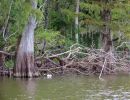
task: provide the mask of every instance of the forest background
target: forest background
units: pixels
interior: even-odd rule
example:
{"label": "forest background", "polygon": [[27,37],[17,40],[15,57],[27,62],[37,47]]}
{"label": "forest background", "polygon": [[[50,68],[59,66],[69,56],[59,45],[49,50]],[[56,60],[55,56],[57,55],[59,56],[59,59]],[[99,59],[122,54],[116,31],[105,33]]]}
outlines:
{"label": "forest background", "polygon": [[[86,74],[91,71],[95,73],[95,70],[102,73],[102,71],[107,72],[111,69],[112,71],[116,69],[113,66],[113,62],[111,63],[110,59],[114,59],[115,63],[122,61],[123,64],[119,65],[119,62],[117,66],[128,66],[129,58],[128,56],[130,47],[129,43],[130,37],[130,0],[0,0],[0,51],[0,65],[2,74],[7,72],[12,74],[16,77],[32,77],[39,76],[39,70],[43,72],[44,71],[51,71],[47,68],[57,67],[55,69],[60,67],[63,72],[63,65],[65,70],[65,68],[68,63],[71,57],[71,63],[73,66],[72,61],[78,61],[76,60],[72,60],[73,57],[78,58],[83,58],[81,54],[75,56],[73,52],[77,51],[78,46],[78,54],[82,46],[82,53],[86,54],[89,52],[89,57],[88,55],[86,60],[90,60],[90,55],[98,54],[95,56],[103,54],[100,52],[105,52],[103,58],[99,60],[102,61],[102,64],[94,65],[91,68],[85,67],[85,69],[77,67],[73,67],[77,72]],[[47,59],[51,64],[45,68],[45,63]],[[127,51],[127,57],[125,57],[125,63],[121,60],[126,53]],[[105,57],[107,53],[110,56],[106,59]],[[95,51],[91,52],[87,51],[90,49]],[[61,53],[65,54],[69,53],[67,57]],[[116,56],[117,52],[121,52],[117,54],[120,58]],[[107,71],[104,69],[104,65],[107,69]],[[92,58],[94,62],[95,62],[95,58]],[[101,50],[99,51],[95,53],[96,50]],[[44,68],[41,69],[42,64]],[[40,66],[40,69],[36,67]],[[84,52],[83,48],[86,50]],[[125,53],[122,53],[123,50]]]}

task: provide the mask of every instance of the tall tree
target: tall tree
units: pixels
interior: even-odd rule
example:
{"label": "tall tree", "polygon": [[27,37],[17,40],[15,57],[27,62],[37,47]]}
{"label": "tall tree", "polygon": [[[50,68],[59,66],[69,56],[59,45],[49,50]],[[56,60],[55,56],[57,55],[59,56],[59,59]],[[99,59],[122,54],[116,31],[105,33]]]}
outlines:
{"label": "tall tree", "polygon": [[[28,22],[25,27],[23,32],[22,35],[20,43],[18,47],[16,58],[16,65],[14,69],[14,76],[17,77],[33,77],[38,76],[38,73],[35,68],[34,63],[34,30],[36,27],[36,17],[35,15],[31,13],[29,17]],[[37,7],[37,0],[30,0],[31,6],[32,4],[32,8],[34,11]]]}
{"label": "tall tree", "polygon": [[80,0],[76,0],[76,14],[75,21],[75,25],[76,35],[75,33],[76,42],[79,43],[79,16],[78,18],[79,14],[79,10]]}
{"label": "tall tree", "polygon": [[108,8],[103,8],[103,10],[101,12],[101,18],[104,24],[103,23],[101,34],[102,43],[102,47],[105,52],[109,52],[112,48],[112,43],[111,34],[111,30],[109,26],[109,25],[111,21],[111,10]]}
{"label": "tall tree", "polygon": [[116,33],[121,30],[121,31],[125,32],[127,30],[123,30],[128,26],[129,13],[128,13],[130,8],[129,7],[128,0],[122,0],[124,1],[118,0],[85,0],[80,3],[80,7],[81,9],[80,14],[84,16],[80,18],[81,27],[84,28],[88,27],[87,28],[86,30],[88,33],[88,29],[90,33],[96,33],[96,32],[100,33],[101,37],[101,49],[102,47],[104,51],[107,52],[111,51],[112,49],[113,42],[112,41],[113,36],[112,32],[113,33],[117,34]]}
{"label": "tall tree", "polygon": [[[0,20],[0,42],[1,40],[0,47],[0,51],[3,51],[5,46],[6,40],[7,39],[6,36],[8,32],[9,21],[10,17],[10,13],[12,9],[13,0],[7,1],[9,0],[1,0],[0,3],[0,13],[1,11]],[[5,55],[1,52],[0,55],[0,69],[3,70],[4,68]]]}
{"label": "tall tree", "polygon": [[44,24],[44,28],[47,29],[48,29],[48,27],[49,21],[48,23],[49,19],[49,4],[50,0],[45,0],[45,4],[44,2],[45,6],[44,9],[44,18],[45,16]]}

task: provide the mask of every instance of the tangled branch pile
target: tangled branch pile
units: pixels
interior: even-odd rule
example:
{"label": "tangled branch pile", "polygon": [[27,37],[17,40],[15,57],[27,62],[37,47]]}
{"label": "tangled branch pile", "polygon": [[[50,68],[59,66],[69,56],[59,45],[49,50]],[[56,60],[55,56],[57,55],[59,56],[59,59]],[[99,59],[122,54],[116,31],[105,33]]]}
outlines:
{"label": "tangled branch pile", "polygon": [[102,74],[109,74],[116,73],[121,71],[125,72],[129,72],[130,70],[129,65],[130,61],[129,59],[128,52],[115,52],[109,51],[111,52],[105,52],[101,49],[97,49],[85,47],[81,45],[77,44],[75,44],[71,46],[69,50],[61,53],[55,54],[57,53],[51,53],[45,52],[43,56],[39,57],[38,56],[35,60],[35,63],[42,75],[48,72],[54,74],[63,74],[67,72],[74,72],[85,75],[99,74],[99,76],[100,78]]}

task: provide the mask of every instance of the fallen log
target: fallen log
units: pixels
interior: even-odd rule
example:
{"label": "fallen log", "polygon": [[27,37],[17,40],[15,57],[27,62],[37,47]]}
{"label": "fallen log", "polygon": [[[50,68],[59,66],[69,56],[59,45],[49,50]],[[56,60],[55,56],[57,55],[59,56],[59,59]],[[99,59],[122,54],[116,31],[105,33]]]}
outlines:
{"label": "fallen log", "polygon": [[0,51],[0,53],[6,55],[11,56],[15,56],[15,54],[12,54],[4,51]]}

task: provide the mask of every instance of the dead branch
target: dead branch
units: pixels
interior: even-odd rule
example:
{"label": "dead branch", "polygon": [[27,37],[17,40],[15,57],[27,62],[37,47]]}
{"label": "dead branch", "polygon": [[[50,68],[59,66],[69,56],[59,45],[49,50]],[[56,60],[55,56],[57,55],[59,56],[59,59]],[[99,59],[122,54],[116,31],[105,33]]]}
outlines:
{"label": "dead branch", "polygon": [[0,53],[4,54],[5,55],[13,56],[15,55],[4,51],[0,51]]}
{"label": "dead branch", "polygon": [[[46,68],[42,67],[42,69],[39,69],[41,72],[47,70],[52,72],[53,73],[57,73],[61,72],[61,68],[63,72],[67,70],[74,71],[84,75],[99,74],[99,79],[103,79],[100,77],[104,74],[116,73],[117,71],[122,70],[127,72],[130,71],[129,64],[130,64],[130,60],[126,58],[128,58],[128,56],[122,57],[121,52],[115,52],[117,51],[111,52],[106,52],[101,49],[97,49],[85,47],[81,45],[77,44],[73,44],[69,49],[70,50],[61,53],[47,54],[47,53],[41,56],[42,57],[38,57],[35,59],[36,61],[39,60],[48,59],[49,63],[45,63],[48,65],[50,63],[49,67]],[[59,62],[56,62],[55,59],[51,59],[54,58],[58,58],[64,62],[64,64],[59,64]],[[60,72],[59,70],[60,68]]]}

